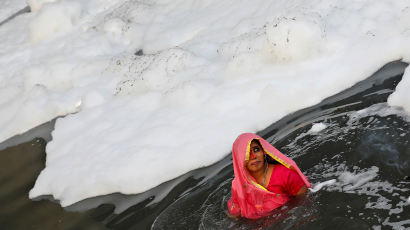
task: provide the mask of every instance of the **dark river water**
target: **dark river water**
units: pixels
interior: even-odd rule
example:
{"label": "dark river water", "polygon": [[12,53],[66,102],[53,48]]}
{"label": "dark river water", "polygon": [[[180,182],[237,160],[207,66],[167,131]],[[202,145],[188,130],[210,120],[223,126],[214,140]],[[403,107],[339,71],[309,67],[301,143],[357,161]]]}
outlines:
{"label": "dark river water", "polygon": [[[229,219],[225,214],[225,205],[230,196],[230,184],[234,176],[230,153],[219,162],[209,167],[195,170],[141,194],[133,195],[114,194],[88,199],[64,209],[48,196],[35,201],[28,199],[28,194],[45,163],[45,146],[51,138],[50,133],[55,122],[50,122],[0,144],[0,229],[313,229],[410,229],[410,120],[398,109],[388,107],[386,103],[388,97],[401,79],[407,64],[397,61],[388,64],[367,79],[344,91],[325,100],[320,104],[299,111],[285,117],[259,133],[284,153],[294,159],[313,185],[325,182],[329,184],[316,191],[312,191],[301,201],[291,203],[267,217],[256,221]],[[318,132],[312,132],[311,127],[321,122],[326,128]]]}

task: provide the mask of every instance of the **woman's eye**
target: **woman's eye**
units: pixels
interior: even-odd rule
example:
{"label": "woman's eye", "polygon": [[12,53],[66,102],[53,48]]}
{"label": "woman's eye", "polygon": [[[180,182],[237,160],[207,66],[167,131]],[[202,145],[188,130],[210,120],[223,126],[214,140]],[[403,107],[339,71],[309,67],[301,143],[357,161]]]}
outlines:
{"label": "woman's eye", "polygon": [[260,151],[260,148],[258,147],[255,147],[251,150],[255,153]]}

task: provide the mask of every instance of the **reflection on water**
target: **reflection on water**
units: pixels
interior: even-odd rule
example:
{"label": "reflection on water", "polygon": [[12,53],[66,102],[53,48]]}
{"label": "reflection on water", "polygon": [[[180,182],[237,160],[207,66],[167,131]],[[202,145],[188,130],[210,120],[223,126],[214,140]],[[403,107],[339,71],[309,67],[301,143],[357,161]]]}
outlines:
{"label": "reflection on water", "polygon": [[[294,158],[313,184],[333,180],[315,193],[311,193],[304,199],[290,203],[265,218],[254,221],[242,219],[230,219],[225,215],[226,203],[230,196],[230,184],[233,178],[233,172],[230,154],[221,161],[209,167],[195,170],[146,192],[136,195],[114,194],[88,199],[63,209],[57,203],[48,200],[31,201],[27,198],[29,189],[33,186],[36,177],[43,167],[45,155],[44,150],[46,142],[38,138],[14,147],[9,147],[0,152],[1,166],[0,183],[2,188],[0,198],[0,229],[211,229],[385,229],[401,229],[410,228],[410,205],[408,201],[410,194],[409,166],[410,154],[410,127],[409,118],[401,114],[400,110],[393,111],[384,102],[400,80],[406,64],[399,62],[394,62],[386,66],[373,76],[349,89],[325,100],[318,105],[299,111],[284,118],[259,133],[283,152]],[[325,128],[318,132],[310,132],[312,125],[322,123]]]}

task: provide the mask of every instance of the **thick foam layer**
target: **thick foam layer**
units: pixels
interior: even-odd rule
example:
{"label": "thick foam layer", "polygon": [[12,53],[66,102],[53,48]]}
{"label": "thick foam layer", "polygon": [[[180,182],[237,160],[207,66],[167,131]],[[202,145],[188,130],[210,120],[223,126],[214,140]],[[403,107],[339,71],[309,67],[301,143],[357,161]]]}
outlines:
{"label": "thick foam layer", "polygon": [[[266,0],[245,2],[208,0],[204,1],[143,1],[62,0],[58,1],[31,1],[33,12],[19,16],[0,27],[0,35],[4,39],[0,45],[0,115],[0,140],[4,140],[58,116],[76,113],[57,120],[52,142],[47,145],[47,166],[40,175],[29,197],[51,194],[65,206],[85,198],[114,192],[139,193],[193,169],[209,165],[219,160],[229,152],[232,143],[239,133],[260,130],[287,114],[302,108],[313,105],[369,76],[385,63],[401,58],[409,60],[410,46],[408,42],[410,21],[409,3],[405,1],[357,1],[353,4],[336,1],[277,1],[273,4]],[[407,74],[390,102],[408,111]]]}

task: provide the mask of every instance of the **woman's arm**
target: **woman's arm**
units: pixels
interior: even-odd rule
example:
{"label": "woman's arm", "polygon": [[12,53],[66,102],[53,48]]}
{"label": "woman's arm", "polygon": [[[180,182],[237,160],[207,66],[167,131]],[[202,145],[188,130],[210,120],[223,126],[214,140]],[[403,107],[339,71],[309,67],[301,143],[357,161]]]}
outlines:
{"label": "woman's arm", "polygon": [[300,197],[304,196],[307,192],[307,187],[297,172],[289,169],[286,184],[286,189],[289,195],[292,196]]}

